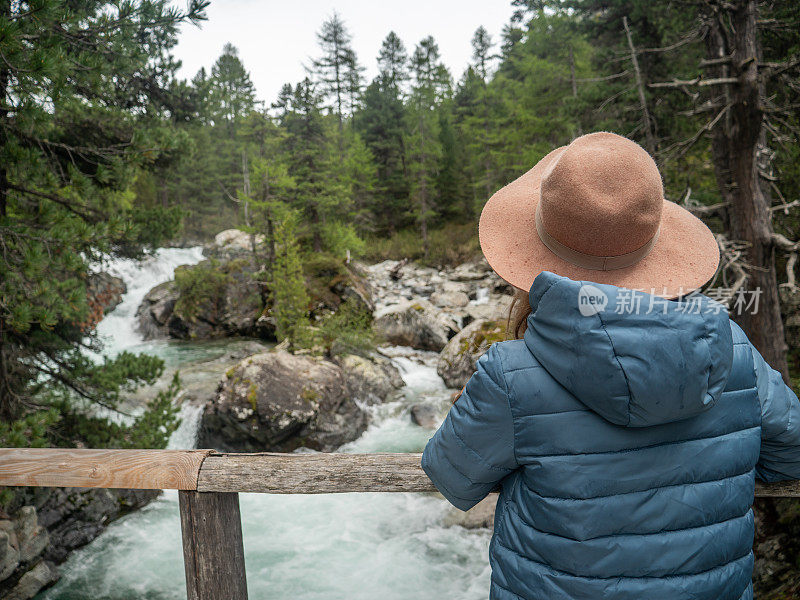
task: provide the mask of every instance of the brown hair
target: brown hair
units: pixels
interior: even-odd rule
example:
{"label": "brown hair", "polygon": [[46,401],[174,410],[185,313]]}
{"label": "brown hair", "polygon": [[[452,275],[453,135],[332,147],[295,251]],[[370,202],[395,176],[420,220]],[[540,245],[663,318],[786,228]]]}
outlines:
{"label": "brown hair", "polygon": [[[527,318],[532,312],[528,297],[528,293],[521,289],[515,288],[513,299],[509,307],[506,328],[506,339],[522,339],[527,328]],[[452,397],[452,403],[455,403],[463,393],[465,388],[463,388],[458,392],[454,393]]]}
{"label": "brown hair", "polygon": [[508,339],[522,339],[527,328],[527,319],[532,311],[529,301],[529,297],[528,292],[515,287],[515,292],[509,310],[506,335]]}

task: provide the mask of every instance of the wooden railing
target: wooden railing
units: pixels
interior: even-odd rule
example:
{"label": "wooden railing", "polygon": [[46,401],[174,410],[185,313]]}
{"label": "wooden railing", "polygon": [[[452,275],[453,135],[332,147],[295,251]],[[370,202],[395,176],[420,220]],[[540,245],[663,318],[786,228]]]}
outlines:
{"label": "wooden railing", "polygon": [[[0,486],[29,486],[140,489],[179,489],[179,502],[188,600],[247,600],[244,555],[238,493],[310,494],[356,492],[432,492],[436,489],[420,467],[421,454],[354,454],[332,453],[284,454],[271,453],[241,454],[216,453],[210,450],[191,450],[0,449]],[[800,497],[800,482],[786,482],[777,484],[756,484],[756,497]]]}

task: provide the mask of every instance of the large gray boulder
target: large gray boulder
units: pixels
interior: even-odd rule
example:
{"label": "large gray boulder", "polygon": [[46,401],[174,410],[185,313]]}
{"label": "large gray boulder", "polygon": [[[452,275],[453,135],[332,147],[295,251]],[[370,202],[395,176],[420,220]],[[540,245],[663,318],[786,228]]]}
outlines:
{"label": "large gray boulder", "polygon": [[440,351],[458,331],[459,327],[453,318],[446,314],[426,300],[418,298],[413,300],[402,302],[386,308],[377,314],[373,325],[378,335],[391,344],[406,346],[424,350]]}
{"label": "large gray boulder", "polygon": [[468,325],[449,341],[440,354],[437,364],[437,372],[448,387],[457,389],[463,387],[475,370],[477,361],[486,351],[492,343],[505,340],[505,325],[498,321],[483,319],[478,319]]}
{"label": "large gray boulder", "polygon": [[145,340],[168,336],[168,324],[178,297],[178,293],[173,280],[158,285],[150,290],[145,296],[136,313],[139,329]]}
{"label": "large gray boulder", "polygon": [[246,255],[252,253],[253,245],[258,249],[265,243],[265,236],[262,234],[252,234],[236,229],[229,229],[221,232],[216,235],[213,242],[205,247],[205,255],[222,258],[231,258]]}
{"label": "large gray boulder", "polygon": [[252,279],[258,265],[250,258],[238,258],[226,262],[204,261],[196,265],[183,266],[176,269],[176,277],[188,282],[183,290],[176,281],[162,283],[148,292],[138,310],[139,328],[145,339],[164,337],[180,339],[206,339],[240,335],[260,337],[270,339],[274,331],[269,320],[261,319],[264,313],[262,300],[257,283]]}
{"label": "large gray boulder", "polygon": [[390,394],[404,385],[401,374],[389,359],[375,354],[369,357],[351,354],[337,356],[332,360],[342,368],[349,396],[357,400],[369,404],[381,403]]}
{"label": "large gray boulder", "polygon": [[367,426],[367,414],[360,405],[381,400],[391,391],[402,385],[399,375],[390,364],[361,357],[339,357],[337,363],[318,357],[291,354],[281,350],[252,355],[229,370],[220,385],[216,398],[207,404],[202,419],[199,446],[229,451],[290,451],[301,446],[321,451],[330,451],[358,437]]}

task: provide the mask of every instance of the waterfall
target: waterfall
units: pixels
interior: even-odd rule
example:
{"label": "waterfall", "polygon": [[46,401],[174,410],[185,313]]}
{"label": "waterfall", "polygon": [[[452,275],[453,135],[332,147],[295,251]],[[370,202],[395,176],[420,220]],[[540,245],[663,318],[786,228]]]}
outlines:
{"label": "waterfall", "polygon": [[203,260],[203,248],[199,246],[188,248],[162,248],[142,261],[130,259],[114,259],[96,267],[96,270],[103,270],[123,280],[128,288],[121,303],[98,324],[97,332],[104,345],[104,354],[113,356],[124,350],[133,348],[142,343],[143,339],[137,328],[136,311],[146,295],[152,288],[173,278],[174,269],[178,266],[197,263]]}

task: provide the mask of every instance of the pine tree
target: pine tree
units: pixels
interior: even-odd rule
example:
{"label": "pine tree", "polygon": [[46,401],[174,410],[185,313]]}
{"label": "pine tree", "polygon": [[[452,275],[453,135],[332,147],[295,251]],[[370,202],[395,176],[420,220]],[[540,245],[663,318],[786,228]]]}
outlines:
{"label": "pine tree", "polygon": [[[88,302],[86,282],[90,263],[109,255],[136,254],[146,245],[173,234],[176,220],[162,210],[131,210],[131,187],[138,171],[180,147],[168,120],[175,111],[172,81],[177,64],[170,55],[180,23],[204,18],[205,1],[193,0],[185,13],[160,0],[119,3],[87,0],[75,3],[41,0],[33,11],[25,4],[0,0],[0,201],[0,236],[4,242],[0,263],[0,419],[24,419],[32,410],[56,408],[62,421],[57,439],[51,436],[50,442],[74,443],[80,428],[64,428],[63,423],[84,422],[94,405],[116,409],[122,392],[158,377],[164,365],[159,359],[124,353],[97,363],[86,356],[85,349],[102,350],[92,333],[101,314]],[[170,411],[161,402],[148,417],[146,429],[172,426]],[[108,444],[123,444],[121,437],[139,439],[147,433],[124,427]],[[112,427],[105,419],[98,419],[99,426]]]}
{"label": "pine tree", "polygon": [[384,39],[378,58],[379,74],[365,90],[362,108],[356,116],[355,125],[374,158],[377,175],[374,205],[371,209],[373,229],[378,233],[391,233],[410,224],[405,217],[407,209],[409,186],[406,165],[406,138],[405,121],[406,111],[403,100],[402,86],[408,79],[408,57],[402,41],[392,32]]}
{"label": "pine tree", "polygon": [[474,70],[480,82],[478,89],[477,103],[481,107],[477,116],[480,122],[479,127],[474,130],[477,135],[472,142],[477,146],[476,150],[482,155],[482,176],[477,185],[482,184],[483,198],[488,199],[494,190],[495,186],[494,179],[494,171],[492,163],[492,155],[490,149],[491,126],[490,115],[493,96],[488,93],[489,74],[489,65],[493,43],[491,37],[482,25],[476,31],[472,39]]}
{"label": "pine tree", "polygon": [[322,28],[317,35],[318,42],[322,53],[321,57],[312,61],[312,70],[317,79],[319,90],[325,101],[331,102],[334,113],[337,114],[340,134],[343,130],[346,113],[348,94],[352,94],[354,90],[360,82],[360,70],[355,53],[352,48],[351,43],[352,38],[340,16],[336,12],[322,24]]}
{"label": "pine tree", "polygon": [[383,41],[377,60],[379,69],[380,78],[385,86],[390,86],[397,90],[399,96],[402,92],[403,86],[408,79],[408,57],[406,49],[402,41],[393,30],[391,31]]}
{"label": "pine tree", "polygon": [[432,37],[427,37],[421,41],[416,48],[411,60],[413,79],[409,115],[411,134],[409,142],[409,172],[411,180],[415,216],[420,228],[420,233],[425,255],[429,253],[428,234],[428,224],[437,214],[433,202],[433,189],[435,185],[437,165],[441,152],[439,133],[440,124],[435,111],[438,104],[450,93],[450,76],[440,59],[438,46]]}
{"label": "pine tree", "polygon": [[228,42],[224,47],[222,53],[211,69],[211,101],[215,118],[232,124],[238,118],[244,117],[255,108],[255,90],[249,75],[238,55],[238,49]]}
{"label": "pine tree", "polygon": [[310,301],[306,290],[297,236],[298,215],[294,211],[285,210],[277,217],[275,229],[276,254],[272,270],[271,286],[272,300],[272,314],[276,321],[276,335],[280,341],[287,339],[292,347],[302,345],[308,335],[308,310]]}
{"label": "pine tree", "polygon": [[289,174],[296,182],[291,203],[301,214],[304,227],[311,235],[313,249],[318,252],[323,250],[323,230],[326,220],[334,219],[350,210],[350,200],[343,191],[339,177],[340,171],[339,165],[345,155],[333,149],[331,142],[335,137],[342,145],[342,137],[331,131],[320,109],[320,99],[311,80],[307,78],[296,86],[289,111],[283,121],[287,134],[285,141],[285,150],[288,157]]}

